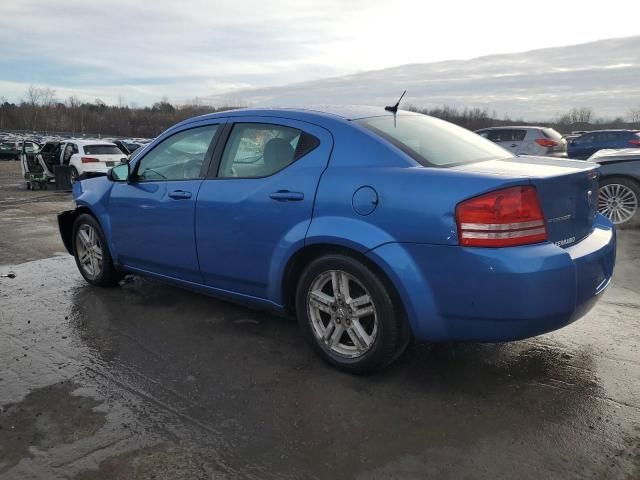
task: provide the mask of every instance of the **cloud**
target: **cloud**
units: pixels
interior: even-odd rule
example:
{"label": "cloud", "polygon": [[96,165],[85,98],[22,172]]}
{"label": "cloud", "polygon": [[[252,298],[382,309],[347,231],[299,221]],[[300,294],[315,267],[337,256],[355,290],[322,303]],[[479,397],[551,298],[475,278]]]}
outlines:
{"label": "cloud", "polygon": [[[575,46],[554,48],[508,55],[495,55],[464,61],[454,61],[409,65],[322,80],[305,82],[282,87],[237,91],[230,93],[236,102],[257,107],[309,104],[354,104],[387,105],[404,90],[408,91],[405,101],[423,107],[449,106],[486,108],[499,114],[530,119],[550,119],[576,106],[592,106],[598,115],[611,116],[625,115],[631,107],[640,106],[640,36],[615,39]],[[224,103],[227,96],[221,95],[203,99],[214,104]]]}
{"label": "cloud", "polygon": [[[602,11],[594,12],[551,0],[539,0],[536,5],[539,11],[553,10],[555,19],[572,19],[573,28],[550,28],[541,36],[538,22],[513,22],[513,18],[530,10],[505,9],[499,0],[464,4],[464,15],[458,2],[426,2],[419,0],[298,0],[294,1],[234,0],[156,0],[152,3],[129,0],[90,2],[83,0],[3,0],[0,4],[0,78],[5,87],[0,94],[18,101],[15,85],[36,84],[55,88],[60,96],[70,91],[82,96],[98,96],[108,102],[116,102],[119,95],[142,104],[152,103],[165,95],[178,102],[195,97],[313,80],[398,65],[439,61],[455,58],[467,59],[493,52],[512,52],[553,45],[568,44],[637,32],[636,19],[615,14],[615,22],[607,22]],[[610,0],[607,11],[616,12],[615,4],[624,1]],[[630,63],[628,59],[620,59],[610,65]]]}

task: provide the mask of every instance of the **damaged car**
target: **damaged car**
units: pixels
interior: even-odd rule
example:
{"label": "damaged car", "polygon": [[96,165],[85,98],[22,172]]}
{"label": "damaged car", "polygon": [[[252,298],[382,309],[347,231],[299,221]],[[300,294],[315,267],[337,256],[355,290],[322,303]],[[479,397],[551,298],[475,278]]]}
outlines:
{"label": "damaged car", "polygon": [[468,341],[495,342],[522,339],[564,327],[587,313],[609,285],[615,264],[616,236],[612,222],[597,212],[598,164],[545,157],[519,157],[484,138],[440,119],[388,108],[356,107],[327,110],[265,109],[227,111],[186,120],[167,130],[128,163],[112,167],[106,176],[78,181],[72,189],[76,208],[58,216],[62,239],[83,277],[93,286],[116,286],[126,273],[140,274],[198,292],[296,317],[304,336],[326,362],[352,373],[373,372],[398,359],[412,339],[435,342]]}

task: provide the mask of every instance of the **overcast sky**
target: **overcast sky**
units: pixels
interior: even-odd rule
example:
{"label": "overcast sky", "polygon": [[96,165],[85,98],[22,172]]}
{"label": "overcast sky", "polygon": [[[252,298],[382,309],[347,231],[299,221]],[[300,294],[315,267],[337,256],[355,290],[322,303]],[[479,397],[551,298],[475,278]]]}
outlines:
{"label": "overcast sky", "polygon": [[432,2],[403,0],[298,0],[289,2],[270,0],[176,0],[170,1],[0,0],[0,95],[14,102],[23,97],[29,84],[54,88],[60,100],[73,94],[88,100],[99,98],[108,103],[117,103],[120,96],[128,104],[147,105],[165,96],[175,102],[248,88],[278,85],[406,64],[470,58],[497,53],[508,53],[640,34],[637,2],[611,0],[597,6],[580,0],[519,2],[485,0]]}

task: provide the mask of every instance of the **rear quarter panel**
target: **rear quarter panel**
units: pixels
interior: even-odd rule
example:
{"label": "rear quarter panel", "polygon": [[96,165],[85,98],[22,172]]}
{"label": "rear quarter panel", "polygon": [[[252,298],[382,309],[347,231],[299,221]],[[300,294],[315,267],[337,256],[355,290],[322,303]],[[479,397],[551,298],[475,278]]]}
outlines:
{"label": "rear quarter panel", "polygon": [[[458,171],[447,168],[428,168],[420,166],[412,159],[391,145],[381,141],[364,131],[355,131],[351,128],[333,132],[335,137],[334,150],[328,167],[322,176],[317,193],[313,219],[307,235],[306,243],[334,243],[365,252],[387,242],[411,242],[450,245],[458,245],[458,237],[454,214],[456,204],[462,200],[498,188],[520,184],[529,184],[528,178],[516,175],[502,176]],[[373,212],[367,215],[357,214],[353,207],[353,196],[358,189],[365,186],[377,191],[377,203]]]}

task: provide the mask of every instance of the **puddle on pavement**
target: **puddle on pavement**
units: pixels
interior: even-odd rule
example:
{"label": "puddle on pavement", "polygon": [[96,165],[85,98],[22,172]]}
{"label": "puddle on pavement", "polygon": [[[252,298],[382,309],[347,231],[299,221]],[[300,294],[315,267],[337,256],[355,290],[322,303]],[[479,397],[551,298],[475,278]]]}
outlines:
{"label": "puddle on pavement", "polygon": [[156,445],[134,450],[108,458],[99,463],[98,469],[86,470],[74,476],[72,480],[107,480],[150,479],[172,479],[183,478],[198,479],[221,478],[219,473],[212,469],[205,459],[171,442],[164,442]]}
{"label": "puddle on pavement", "polygon": [[71,382],[64,381],[59,383],[32,391],[20,402],[3,406],[0,416],[0,474],[5,472],[25,458],[34,457],[34,450],[47,450],[59,445],[73,443],[94,435],[105,423],[106,414],[93,409],[100,404],[95,399],[72,394],[79,387]]}
{"label": "puddle on pavement", "polygon": [[[21,393],[40,385],[45,365],[58,361],[53,374],[69,374],[78,385],[95,384],[109,419],[98,435],[105,446],[90,458],[70,460],[78,480],[150,477],[198,478],[223,465],[243,478],[318,478],[468,477],[470,472],[483,472],[486,478],[496,472],[517,471],[525,478],[547,478],[567,473],[563,478],[637,478],[638,431],[631,428],[640,418],[637,400],[636,317],[616,315],[622,327],[613,328],[611,307],[602,302],[594,315],[556,334],[508,344],[416,345],[393,367],[371,377],[353,377],[325,366],[302,340],[295,323],[133,276],[117,289],[99,289],[83,284],[71,259],[50,259],[16,267],[17,278],[0,285],[0,302],[5,302],[3,330],[13,335],[3,341],[14,349],[0,376],[22,380],[13,390]],[[0,445],[10,448],[12,462],[32,456],[31,444],[42,451],[56,442],[74,441],[59,423],[30,421],[37,412],[33,406],[23,414],[25,404],[68,403],[73,387],[59,391],[35,390],[12,408],[12,418],[21,419],[30,441],[12,445],[11,437],[0,436]],[[105,417],[92,411],[96,401],[84,400],[87,420],[76,420],[61,408],[59,415],[70,425],[86,424],[100,430]],[[111,402],[123,405],[139,426],[134,436],[120,427],[124,417]],[[0,416],[0,425],[5,426],[9,409]],[[618,341],[611,330],[625,336]]]}

